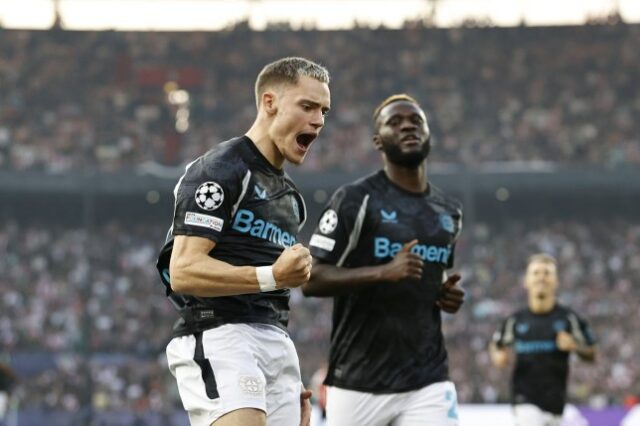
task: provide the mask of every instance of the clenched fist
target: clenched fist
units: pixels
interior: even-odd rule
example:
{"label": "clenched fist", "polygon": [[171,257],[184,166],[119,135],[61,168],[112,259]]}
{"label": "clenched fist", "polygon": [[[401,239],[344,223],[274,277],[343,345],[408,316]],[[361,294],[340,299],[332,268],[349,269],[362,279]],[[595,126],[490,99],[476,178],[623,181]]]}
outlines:
{"label": "clenched fist", "polygon": [[576,350],[578,345],[575,340],[571,334],[565,331],[558,331],[556,338],[556,345],[560,351],[571,352]]}
{"label": "clenched fist", "polygon": [[437,306],[441,308],[445,312],[452,314],[457,312],[464,302],[465,291],[457,284],[461,278],[460,274],[455,273],[450,276],[447,279],[442,285],[440,292],[439,298],[436,302]]}
{"label": "clenched fist", "polygon": [[294,288],[304,284],[309,281],[312,262],[312,257],[308,249],[299,243],[291,247],[284,250],[273,265],[272,270],[274,278],[277,284],[277,288]]}
{"label": "clenched fist", "polygon": [[393,260],[385,265],[384,274],[384,279],[389,281],[396,282],[406,279],[417,280],[421,280],[424,262],[418,254],[410,252],[411,250],[418,242],[418,240],[413,240],[403,246],[402,250],[397,253]]}

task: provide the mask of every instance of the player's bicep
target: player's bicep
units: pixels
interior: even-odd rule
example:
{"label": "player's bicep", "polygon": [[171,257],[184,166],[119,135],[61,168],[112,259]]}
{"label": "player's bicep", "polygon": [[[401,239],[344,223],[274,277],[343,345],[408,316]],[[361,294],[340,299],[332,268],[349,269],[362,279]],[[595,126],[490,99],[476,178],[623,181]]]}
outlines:
{"label": "player's bicep", "polygon": [[217,243],[205,237],[193,236],[177,235],[174,239],[170,263],[170,268],[173,272],[175,269],[182,268],[194,263],[194,260],[200,256],[209,254],[213,250]]}

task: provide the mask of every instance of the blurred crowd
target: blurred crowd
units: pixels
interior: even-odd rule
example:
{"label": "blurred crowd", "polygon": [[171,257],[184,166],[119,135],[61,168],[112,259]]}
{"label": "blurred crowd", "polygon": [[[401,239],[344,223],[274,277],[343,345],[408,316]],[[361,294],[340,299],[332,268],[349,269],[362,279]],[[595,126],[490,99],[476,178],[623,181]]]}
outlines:
{"label": "blurred crowd", "polygon": [[[10,355],[10,364],[20,378],[19,392],[23,411],[73,413],[81,424],[88,424],[81,416],[119,412],[128,416],[171,413],[180,406],[176,386],[166,366],[164,351],[176,313],[165,297],[153,263],[166,231],[159,225],[104,224],[89,232],[79,229],[55,229],[9,222],[0,226],[0,338],[1,355]],[[561,280],[559,299],[590,321],[598,341],[600,355],[596,365],[574,363],[570,385],[570,401],[593,406],[622,403],[629,394],[640,394],[640,368],[635,360],[640,350],[637,327],[639,313],[634,302],[640,298],[640,290],[632,284],[640,281],[640,225],[621,220],[609,219],[594,221],[565,220],[543,223],[517,222],[507,225],[480,224],[467,228],[459,244],[455,269],[462,273],[468,297],[463,310],[455,316],[445,316],[445,334],[449,351],[451,373],[462,403],[507,401],[509,372],[491,368],[486,350],[489,340],[502,319],[527,301],[521,280],[527,257],[534,252],[548,252],[558,257]],[[298,290],[292,292],[291,335],[297,345],[306,382],[326,358],[331,322],[331,301],[323,299],[304,299]]]}
{"label": "blurred crowd", "polygon": [[401,30],[365,29],[332,32],[277,30],[254,32],[242,27],[214,33],[183,33],[23,31],[0,29],[0,170],[43,171],[47,173],[140,170],[154,165],[177,166],[201,154],[215,144],[246,131],[255,113],[253,82],[262,65],[284,55],[301,55],[324,63],[332,73],[332,108],[323,135],[315,144],[302,171],[341,169],[354,170],[378,164],[371,142],[371,114],[377,103],[392,93],[407,92],[422,102],[429,116],[434,144],[433,161],[473,168],[497,161],[533,162],[551,161],[566,165],[616,167],[640,165],[640,54],[640,25],[618,24],[547,28],[477,28],[431,29],[415,24]]}

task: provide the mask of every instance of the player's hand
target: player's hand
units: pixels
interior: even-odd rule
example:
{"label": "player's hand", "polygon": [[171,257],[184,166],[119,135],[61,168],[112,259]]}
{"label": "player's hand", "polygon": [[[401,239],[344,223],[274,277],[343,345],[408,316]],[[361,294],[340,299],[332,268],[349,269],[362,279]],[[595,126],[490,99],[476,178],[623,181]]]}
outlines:
{"label": "player's hand", "polygon": [[492,362],[496,367],[501,368],[506,367],[509,363],[511,355],[510,349],[506,348],[499,348],[493,343],[492,343],[489,350],[490,352],[490,357]]}
{"label": "player's hand", "polygon": [[312,262],[312,257],[309,250],[299,243],[291,247],[285,249],[281,254],[273,265],[272,270],[274,278],[277,284],[277,288],[294,288],[304,284],[309,281]]}
{"label": "player's hand", "polygon": [[452,314],[457,312],[464,302],[465,291],[457,284],[461,278],[460,274],[455,273],[450,276],[447,279],[442,285],[440,292],[439,300],[436,301],[436,305],[445,312]]}
{"label": "player's hand", "polygon": [[556,336],[556,344],[559,350],[567,352],[571,352],[577,350],[577,343],[571,334],[565,331],[559,331]]}
{"label": "player's hand", "polygon": [[301,411],[301,417],[300,426],[310,426],[311,410],[311,406],[310,399],[312,395],[312,392],[304,389],[304,386],[301,391],[300,397]]}
{"label": "player's hand", "polygon": [[415,239],[404,245],[402,249],[398,252],[391,262],[384,265],[385,268],[383,274],[384,280],[395,282],[406,279],[421,280],[424,262],[418,254],[409,252],[419,241]]}

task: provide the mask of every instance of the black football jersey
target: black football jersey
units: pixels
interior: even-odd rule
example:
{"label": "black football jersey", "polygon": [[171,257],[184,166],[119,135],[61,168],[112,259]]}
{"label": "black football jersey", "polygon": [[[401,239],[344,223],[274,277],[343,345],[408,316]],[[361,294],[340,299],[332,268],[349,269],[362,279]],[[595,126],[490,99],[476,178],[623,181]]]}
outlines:
{"label": "black football jersey", "polygon": [[511,386],[512,404],[531,403],[545,411],[556,414],[562,414],[566,401],[566,392],[569,369],[569,353],[558,349],[556,343],[556,337],[559,331],[565,331],[571,334],[579,344],[593,345],[595,341],[588,324],[573,311],[558,304],[549,312],[544,314],[536,314],[527,309],[520,310],[506,319],[493,337],[495,344],[500,348],[511,346],[516,357]]}
{"label": "black football jersey", "polygon": [[285,328],[288,321],[288,310],[289,290],[285,289],[262,293],[220,297],[199,297],[173,293],[170,288],[169,264],[174,236],[180,235],[204,237],[217,243],[209,256],[236,266],[263,266],[273,264],[285,247],[289,247],[297,243],[297,235],[307,218],[303,200],[290,178],[282,171],[272,166],[248,137],[244,136],[222,143],[188,165],[184,174],[177,183],[174,192],[176,201],[173,223],[157,264],[169,298],[182,314],[174,329],[174,335],[190,334],[214,326],[231,322],[249,322],[268,323]]}
{"label": "black football jersey", "polygon": [[376,393],[388,393],[417,389],[448,378],[447,354],[441,329],[441,313],[436,304],[446,270],[453,265],[455,244],[460,232],[462,213],[460,204],[432,184],[426,193],[417,194],[406,191],[392,183],[382,170],[353,183],[339,188],[328,203],[310,240],[310,249],[313,256],[322,262],[348,268],[380,265],[391,261],[405,243],[418,239],[418,244],[411,250],[421,256],[425,263],[421,281],[383,282],[365,286],[358,290],[334,298],[333,325],[330,350],[330,359],[326,384],[354,390]]}

